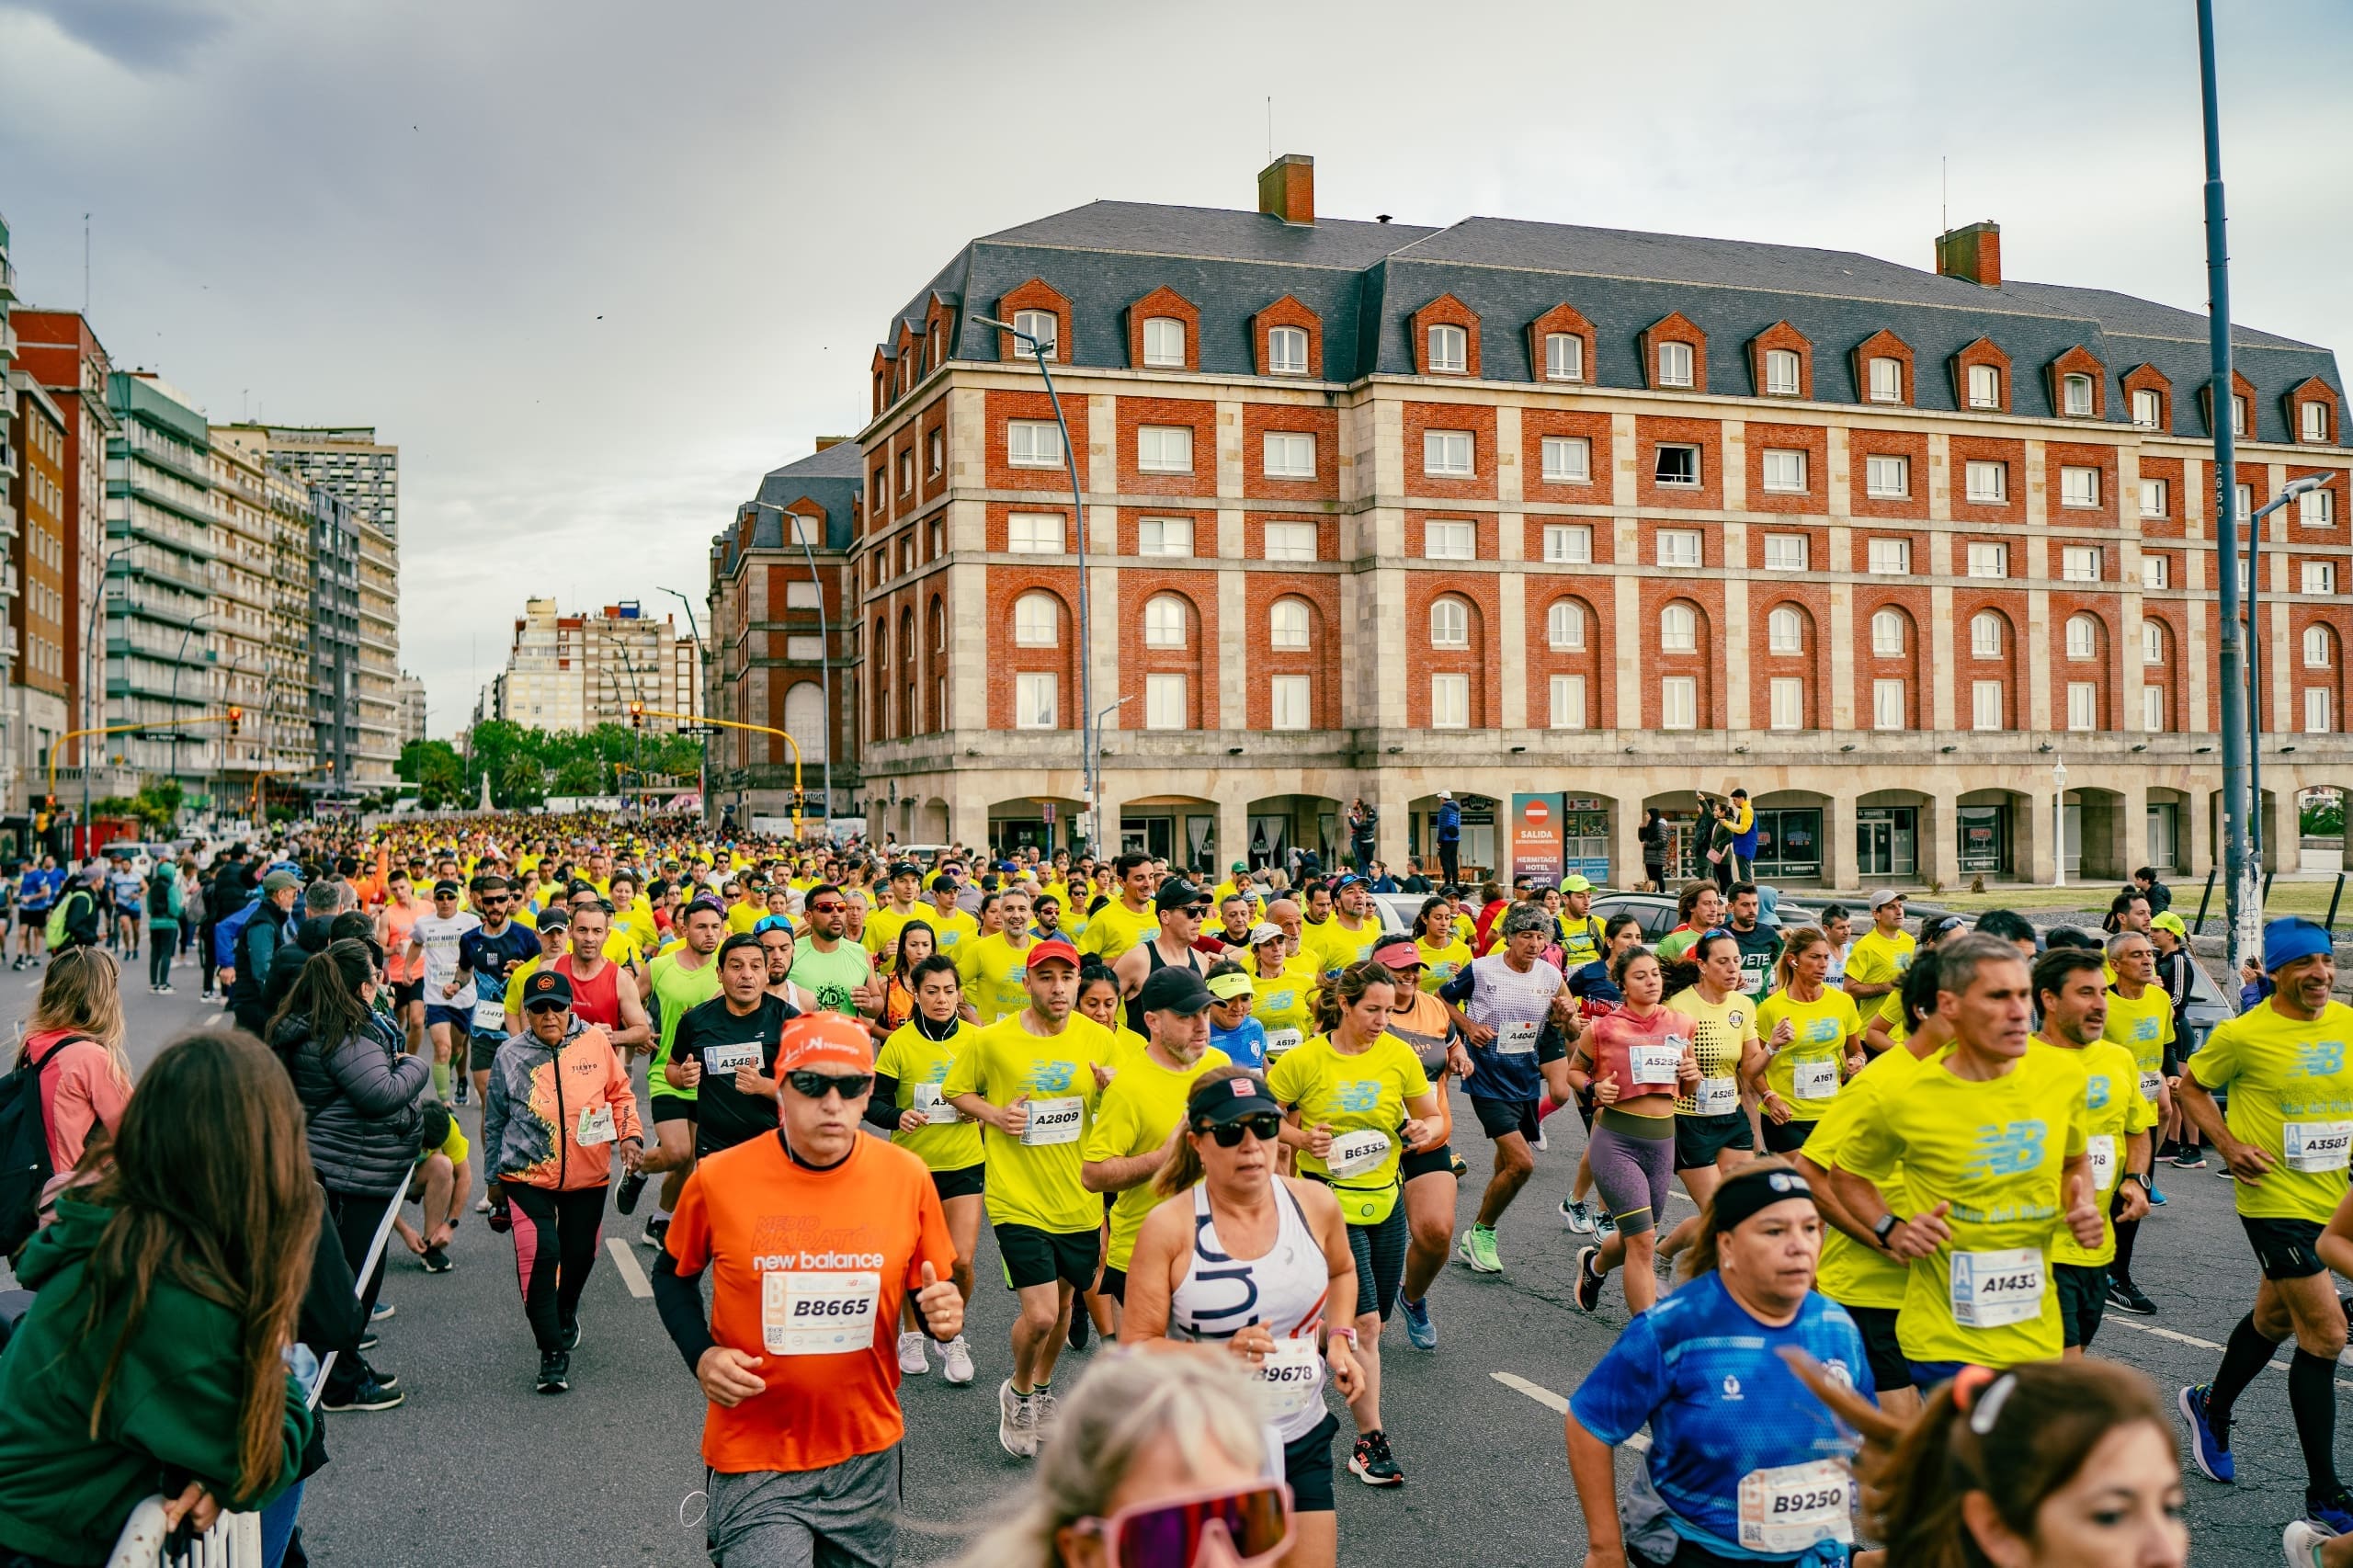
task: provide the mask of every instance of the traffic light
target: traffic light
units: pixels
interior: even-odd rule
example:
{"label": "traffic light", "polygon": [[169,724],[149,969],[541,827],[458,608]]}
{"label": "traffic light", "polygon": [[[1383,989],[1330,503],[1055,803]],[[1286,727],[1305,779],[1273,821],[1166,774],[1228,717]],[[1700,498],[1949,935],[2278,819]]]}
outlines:
{"label": "traffic light", "polygon": [[641,729],[644,728],[644,706],[642,701],[632,700],[627,705],[632,729]]}
{"label": "traffic light", "polygon": [[243,711],[241,707],[232,706],[227,711],[228,733],[233,736],[240,734]]}

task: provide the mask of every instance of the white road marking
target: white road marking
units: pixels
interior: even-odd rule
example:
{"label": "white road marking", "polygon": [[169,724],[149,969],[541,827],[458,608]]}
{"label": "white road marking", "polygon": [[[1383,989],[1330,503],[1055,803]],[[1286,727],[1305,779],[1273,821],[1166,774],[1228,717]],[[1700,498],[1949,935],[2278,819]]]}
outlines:
{"label": "white road marking", "polygon": [[607,1247],[631,1294],[639,1299],[650,1299],[653,1294],[650,1281],[627,1242],[621,1238],[613,1237],[607,1240]]}
{"label": "white road marking", "polygon": [[[2152,1324],[2146,1324],[2110,1315],[2103,1318],[2103,1326],[2110,1324],[2133,1330],[2189,1346],[2209,1351],[2222,1351],[2226,1347],[2216,1342]],[[2265,1364],[2267,1369],[2283,1374],[2289,1370],[2290,1363],[2272,1359]],[[2339,1355],[2340,1363],[2353,1364],[2353,1350]],[[2336,1380],[2337,1388],[2353,1391],[2353,1381]]]}
{"label": "white road marking", "polygon": [[[1569,1401],[1563,1396],[1541,1385],[1508,1372],[1497,1371],[1489,1374],[1493,1380],[1527,1396],[1558,1414],[1565,1414],[1569,1409]],[[1651,1443],[1646,1434],[1636,1433],[1620,1446],[1636,1451],[1648,1451]]]}
{"label": "white road marking", "polygon": [[213,1014],[207,1021],[208,1028],[220,1026],[230,1019],[231,1014],[225,1010]]}

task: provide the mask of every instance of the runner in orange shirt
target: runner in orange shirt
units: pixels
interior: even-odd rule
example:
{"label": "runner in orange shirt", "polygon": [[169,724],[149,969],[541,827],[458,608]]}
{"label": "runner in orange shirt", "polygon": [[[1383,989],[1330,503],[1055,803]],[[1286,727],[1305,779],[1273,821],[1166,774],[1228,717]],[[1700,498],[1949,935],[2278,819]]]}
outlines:
{"label": "runner in orange shirt", "polygon": [[[904,1431],[895,1338],[903,1301],[911,1295],[932,1337],[944,1343],[962,1331],[963,1301],[949,1276],[956,1254],[929,1172],[916,1154],[858,1131],[874,1074],[871,1044],[861,1025],[824,1012],[788,1022],[778,1052],[779,1129],[701,1160],[681,1191],[653,1278],[661,1319],[709,1400],[701,1453],[710,1471],[707,1541],[715,1564],[821,1561],[892,1562],[895,1549]],[[707,1322],[699,1283],[706,1267],[715,1276]]]}

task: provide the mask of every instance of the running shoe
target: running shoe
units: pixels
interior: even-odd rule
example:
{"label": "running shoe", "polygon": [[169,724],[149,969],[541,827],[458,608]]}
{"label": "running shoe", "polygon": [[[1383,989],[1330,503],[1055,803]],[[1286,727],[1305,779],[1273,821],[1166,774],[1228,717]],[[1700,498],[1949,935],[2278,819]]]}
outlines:
{"label": "running shoe", "polygon": [[649,1180],[647,1174],[641,1170],[632,1169],[626,1172],[615,1187],[615,1201],[618,1211],[625,1216],[632,1213]]}
{"label": "running shoe", "polygon": [[375,1382],[386,1389],[398,1388],[401,1380],[397,1374],[377,1369],[364,1359],[364,1356],[354,1357],[357,1364],[365,1379]]}
{"label": "running shoe", "polygon": [[928,1373],[929,1365],[925,1349],[925,1342],[928,1335],[919,1332],[902,1332],[898,1336],[898,1364],[903,1376],[919,1376]]}
{"label": "running shoe", "polygon": [[157,992],[162,994],[176,994],[176,988],[169,983],[166,983],[156,988]]}
{"label": "running shoe", "polygon": [[1067,1333],[1067,1343],[1073,1351],[1084,1351],[1087,1346],[1091,1326],[1091,1320],[1084,1296],[1074,1296],[1071,1307],[1071,1321]]}
{"label": "running shoe", "polygon": [[2120,1311],[2135,1315],[2154,1315],[2157,1311],[2156,1304],[2131,1280],[2111,1278],[2108,1287],[2107,1299],[2109,1305]]}
{"label": "running shoe", "polygon": [[1031,1415],[1029,1399],[1015,1392],[1009,1378],[1001,1384],[999,1439],[1001,1447],[1010,1455],[1018,1458],[1033,1458],[1037,1447],[1031,1428]]}
{"label": "running shoe", "polygon": [[1577,1305],[1586,1312],[1597,1311],[1605,1278],[1592,1267],[1599,1249],[1594,1245],[1580,1249],[1577,1259],[1577,1275],[1574,1289]]}
{"label": "running shoe", "polygon": [[376,1348],[380,1343],[380,1337],[374,1332],[369,1332],[358,1342],[356,1347],[358,1351],[363,1352]]}
{"label": "running shoe", "polygon": [[330,1392],[323,1401],[320,1408],[330,1413],[372,1412],[396,1408],[404,1402],[404,1394],[375,1380],[364,1379],[342,1397]]}
{"label": "running shoe", "polygon": [[536,1384],[537,1392],[543,1394],[562,1393],[569,1390],[569,1355],[558,1349],[541,1352],[540,1369]]}
{"label": "running shoe", "polygon": [[421,1266],[426,1272],[432,1274],[439,1274],[450,1271],[454,1266],[452,1260],[449,1257],[446,1245],[437,1244],[426,1248],[421,1258]]}
{"label": "running shoe", "polygon": [[1348,1468],[1364,1484],[1379,1487],[1402,1485],[1404,1475],[1393,1458],[1384,1431],[1376,1430],[1360,1436],[1356,1440]]}
{"label": "running shoe", "polygon": [[1428,1311],[1426,1298],[1418,1302],[1403,1297],[1401,1292],[1399,1303],[1404,1317],[1409,1342],[1415,1348],[1426,1351],[1434,1350],[1438,1345],[1438,1335]]}
{"label": "running shoe", "polygon": [[1593,1234],[1596,1228],[1595,1218],[1587,1204],[1580,1200],[1565,1199],[1559,1206],[1559,1210],[1569,1232],[1581,1234]]}
{"label": "running shoe", "polygon": [[969,1345],[963,1335],[959,1335],[943,1347],[943,1378],[948,1384],[957,1386],[968,1385],[974,1381],[975,1371]]}
{"label": "running shoe", "polygon": [[2207,1165],[2202,1147],[2199,1145],[2184,1145],[2170,1161],[2171,1165],[2177,1169],[2193,1170],[2205,1168]]}
{"label": "running shoe", "polygon": [[2306,1521],[2334,1535],[2353,1534],[2353,1494],[2341,1485],[2323,1494],[2307,1493]]}
{"label": "running shoe", "polygon": [[2207,1404],[2211,1384],[2202,1384],[2182,1388],[2177,1397],[2177,1406],[2189,1428],[2193,1460],[2200,1472],[2211,1481],[2227,1484],[2234,1482],[2234,1464],[2231,1451],[2219,1441],[2207,1418]]}
{"label": "running shoe", "polygon": [[2168,1200],[2165,1194],[2155,1187],[2153,1178],[2147,1187],[2147,1199],[2152,1207],[2166,1205]]}
{"label": "running shoe", "polygon": [[1458,1249],[1461,1260],[1476,1273],[1500,1273],[1502,1268],[1496,1248],[1494,1231],[1475,1224],[1465,1234]]}
{"label": "running shoe", "polygon": [[1614,1217],[1605,1206],[1595,1210],[1596,1226],[1595,1235],[1604,1239],[1618,1233],[1618,1226]]}
{"label": "running shoe", "polygon": [[583,1331],[579,1321],[576,1316],[567,1324],[560,1322],[559,1328],[563,1340],[563,1351],[567,1354],[577,1349],[583,1338]]}
{"label": "running shoe", "polygon": [[1452,1174],[1459,1179],[1465,1177],[1468,1174],[1468,1165],[1459,1153],[1449,1152],[1449,1164]]}
{"label": "running shoe", "polygon": [[473,1212],[480,1214],[488,1214],[493,1207],[490,1197],[486,1194],[478,1199],[473,1206]]}
{"label": "running shoe", "polygon": [[2308,1520],[2301,1519],[2289,1523],[2283,1533],[2283,1551],[2290,1568],[2322,1568],[2322,1544],[2335,1538],[2334,1532],[2324,1529]]}
{"label": "running shoe", "polygon": [[1059,1420],[1058,1398],[1042,1385],[1034,1392],[1028,1402],[1033,1453],[1054,1435]]}
{"label": "running shoe", "polygon": [[396,1315],[397,1308],[395,1304],[386,1301],[380,1301],[371,1309],[369,1322],[373,1324],[386,1321]]}
{"label": "running shoe", "polygon": [[1532,1147],[1536,1150],[1541,1152],[1550,1150],[1546,1133],[1540,1122],[1536,1135],[1532,1142]]}
{"label": "running shoe", "polygon": [[669,1216],[657,1214],[647,1220],[639,1238],[641,1244],[659,1250],[663,1247],[670,1221]]}

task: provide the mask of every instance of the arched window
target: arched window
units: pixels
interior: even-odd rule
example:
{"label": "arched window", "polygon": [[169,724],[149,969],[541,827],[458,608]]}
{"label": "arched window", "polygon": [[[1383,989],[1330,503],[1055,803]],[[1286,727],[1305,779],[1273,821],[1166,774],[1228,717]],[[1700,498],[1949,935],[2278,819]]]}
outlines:
{"label": "arched window", "polygon": [[1972,618],[1971,624],[1971,646],[1972,657],[1983,659],[1997,659],[2002,656],[2005,645],[2005,627],[2002,619],[1993,611],[1981,611]]}
{"label": "arched window", "polygon": [[932,650],[938,653],[945,653],[948,649],[947,621],[942,600],[935,596],[931,602],[929,613]]}
{"label": "arched window", "polygon": [[2089,660],[2096,656],[2099,626],[2094,618],[2086,614],[2077,614],[2070,617],[2065,626],[2065,655],[2072,660]]}
{"label": "arched window", "polygon": [[2302,636],[2303,665],[2309,668],[2329,668],[2335,664],[2335,638],[2330,629],[2323,624],[2307,627]]}
{"label": "arched window", "polygon": [[1583,651],[1586,645],[1586,617],[1584,606],[1574,599],[1563,598],[1554,602],[1548,610],[1548,640],[1550,647],[1556,651]]}
{"label": "arched window", "polygon": [[826,716],[824,692],[815,681],[800,681],[789,687],[785,694],[783,726],[798,743],[803,761],[822,761],[826,754]]}
{"label": "arched window", "polygon": [[1467,334],[1461,325],[1437,324],[1430,327],[1427,334],[1427,369],[1433,373],[1463,373],[1467,368]]}
{"label": "arched window", "polygon": [[1180,649],[1188,646],[1188,616],[1186,602],[1176,596],[1164,594],[1154,597],[1145,604],[1144,641],[1146,648]]}
{"label": "arched window", "polygon": [[2142,662],[2147,665],[2161,665],[2166,662],[2167,634],[2164,622],[2153,619],[2143,620],[2142,627]]}
{"label": "arched window", "polygon": [[915,622],[914,611],[910,608],[903,612],[901,619],[900,651],[903,663],[909,666],[913,665],[915,656]]}
{"label": "arched window", "polygon": [[1784,605],[1774,608],[1768,617],[1768,652],[1778,654],[1794,654],[1803,652],[1803,618],[1795,608]]}
{"label": "arched window", "polygon": [[1690,606],[1677,603],[1666,606],[1662,611],[1660,621],[1660,642],[1663,651],[1670,653],[1692,653],[1697,651],[1697,615]]}
{"label": "arched window", "polygon": [[1148,367],[1182,369],[1186,363],[1186,324],[1180,319],[1166,317],[1149,317],[1142,324],[1143,364]]}
{"label": "arched window", "polygon": [[1873,614],[1870,623],[1872,651],[1875,655],[1884,657],[1901,656],[1904,653],[1906,644],[1906,620],[1901,612],[1892,608],[1881,608]]}
{"label": "arched window", "polygon": [[1443,649],[1468,648],[1468,607],[1461,599],[1442,597],[1434,601],[1430,609],[1430,642],[1432,647]]}
{"label": "arched window", "polygon": [[877,668],[887,668],[890,662],[890,642],[887,620],[879,619],[874,629],[873,637],[873,647]]}
{"label": "arched window", "polygon": [[1310,645],[1311,613],[1307,601],[1295,597],[1287,597],[1275,600],[1269,610],[1270,646],[1277,650],[1306,650]]}
{"label": "arched window", "polygon": [[1060,645],[1060,605],[1052,596],[1040,592],[1023,594],[1016,602],[1014,615],[1015,644],[1023,647],[1051,647]]}

